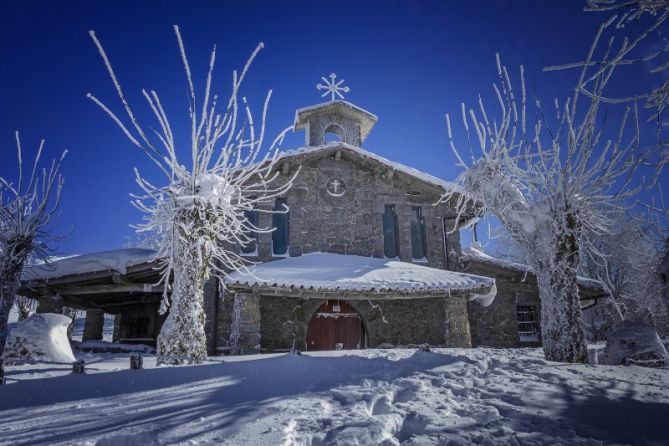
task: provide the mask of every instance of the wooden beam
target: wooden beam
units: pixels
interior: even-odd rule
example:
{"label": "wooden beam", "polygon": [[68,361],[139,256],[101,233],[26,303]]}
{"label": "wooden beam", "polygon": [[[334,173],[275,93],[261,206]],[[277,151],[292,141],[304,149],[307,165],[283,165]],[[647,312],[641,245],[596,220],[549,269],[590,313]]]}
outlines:
{"label": "wooden beam", "polygon": [[55,291],[64,296],[71,295],[88,295],[111,294],[134,293],[163,293],[164,287],[162,286],[154,286],[150,284],[142,284],[125,283],[121,284],[111,284],[95,285],[72,287],[61,287],[55,288]]}

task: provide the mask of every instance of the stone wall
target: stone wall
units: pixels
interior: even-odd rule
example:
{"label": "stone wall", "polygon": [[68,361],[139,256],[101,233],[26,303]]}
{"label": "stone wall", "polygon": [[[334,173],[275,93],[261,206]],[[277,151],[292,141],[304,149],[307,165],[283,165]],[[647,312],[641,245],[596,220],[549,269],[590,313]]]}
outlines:
{"label": "stone wall", "polygon": [[[377,347],[383,344],[391,344],[395,346],[427,343],[434,346],[463,347],[471,347],[468,328],[466,297],[460,293],[445,297],[435,297],[416,299],[404,299],[376,301],[360,300],[347,300],[361,315],[365,329],[366,347]],[[295,297],[261,295],[259,305],[260,316],[259,327],[261,352],[291,350],[294,340],[296,349],[305,350],[307,329],[313,315],[325,299],[307,299]],[[230,336],[230,329],[223,329],[220,336],[219,351],[225,349],[225,335]],[[226,317],[219,317],[219,321],[230,327],[232,323],[230,315],[233,311],[231,304],[225,304],[231,309]],[[226,292],[226,302],[234,302],[238,294]],[[446,324],[447,316],[451,322]]]}
{"label": "stone wall", "polygon": [[497,294],[491,305],[486,307],[476,302],[468,302],[468,309],[472,346],[477,347],[482,346],[503,348],[539,345],[539,342],[521,342],[518,332],[518,325],[516,305],[534,306],[537,319],[537,327],[539,327],[540,317],[540,304],[536,279],[532,274],[527,274],[472,261],[463,271],[467,273],[496,278]]}
{"label": "stone wall", "polygon": [[337,113],[335,111],[321,115],[309,117],[306,137],[306,141],[309,146],[319,146],[325,143],[324,137],[326,133],[333,133],[337,135],[342,142],[356,146],[361,146],[361,131],[360,124],[355,120]]}
{"label": "stone wall", "polygon": [[[424,215],[426,244],[426,266],[457,270],[460,251],[459,233],[443,235],[452,227],[454,221],[449,204],[434,205],[440,197],[441,189],[399,171],[349,152],[335,144],[317,153],[287,159],[278,168],[282,171],[278,181],[285,181],[301,169],[285,198],[289,207],[289,256],[297,256],[311,252],[326,252],[384,258],[383,216],[386,205],[394,205],[397,213],[400,261],[413,262],[410,227],[412,207],[420,206]],[[396,345],[428,343],[432,345],[472,346],[468,328],[467,307],[464,295],[453,296],[446,306],[444,298],[410,299],[375,301],[373,305],[364,300],[347,300],[361,315],[364,321],[368,348],[386,343]],[[260,342],[262,351],[290,350],[295,338],[296,348],[305,349],[306,332],[311,316],[325,300],[275,296],[260,296]],[[229,352],[235,294],[228,290],[224,296],[217,297],[217,307],[210,305],[206,316],[217,325],[210,332],[211,351],[220,354]],[[263,262],[281,259],[272,256],[272,234],[258,234],[257,255],[248,259]],[[346,192],[341,196],[334,196],[327,191],[327,183],[335,179],[345,184]],[[259,227],[272,227],[272,215],[260,212]],[[264,203],[263,209],[273,209],[274,203]],[[445,326],[446,317],[452,322]]]}
{"label": "stone wall", "polygon": [[[434,205],[440,197],[440,189],[400,172],[393,172],[387,167],[372,161],[362,159],[344,150],[338,151],[335,145],[318,156],[290,159],[280,180],[285,181],[300,167],[300,172],[285,198],[290,209],[289,220],[289,254],[295,256],[315,251],[379,257],[384,257],[383,229],[383,216],[385,204],[395,205],[398,218],[399,260],[412,262],[410,225],[412,206],[421,206],[424,215],[428,266],[446,269],[447,259],[451,270],[460,251],[459,233],[448,234],[445,247],[444,240],[443,218],[452,227],[452,214],[446,204]],[[271,234],[258,234],[258,256],[251,258],[263,262],[273,260]],[[343,196],[337,197],[330,195],[327,190],[327,183],[334,179],[344,182],[346,190]],[[271,227],[272,214],[259,213],[260,227]],[[274,203],[265,203],[264,208],[271,209]]]}

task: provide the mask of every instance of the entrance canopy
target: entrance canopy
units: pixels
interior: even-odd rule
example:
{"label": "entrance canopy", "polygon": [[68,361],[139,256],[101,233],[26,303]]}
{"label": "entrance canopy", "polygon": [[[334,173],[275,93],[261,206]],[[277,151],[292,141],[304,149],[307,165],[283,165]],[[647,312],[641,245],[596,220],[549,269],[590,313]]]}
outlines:
{"label": "entrance canopy", "polygon": [[418,297],[441,295],[453,291],[467,291],[477,295],[489,296],[494,289],[495,280],[491,278],[461,273],[404,262],[397,260],[318,252],[265,263],[250,268],[249,272],[238,271],[231,274],[226,278],[226,284],[233,288],[244,287],[279,288],[325,292],[338,292],[385,293],[407,297],[417,292]]}

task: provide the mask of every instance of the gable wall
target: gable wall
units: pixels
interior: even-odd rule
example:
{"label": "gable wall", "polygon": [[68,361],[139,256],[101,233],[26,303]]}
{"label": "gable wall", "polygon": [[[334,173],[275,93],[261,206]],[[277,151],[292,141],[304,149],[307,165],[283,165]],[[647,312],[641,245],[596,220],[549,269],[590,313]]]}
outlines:
{"label": "gable wall", "polygon": [[[442,218],[449,215],[444,204],[433,206],[440,196],[438,190],[400,172],[395,172],[391,179],[383,178],[388,169],[375,163],[362,160],[342,152],[342,159],[336,160],[333,153],[323,157],[303,160],[301,170],[286,197],[290,210],[289,250],[291,257],[316,251],[367,256],[384,257],[382,220],[385,204],[395,204],[398,216],[400,260],[412,262],[411,253],[410,219],[412,206],[421,206],[425,217],[427,258],[429,266],[444,268],[446,264],[444,253]],[[272,259],[271,234],[259,234],[258,255],[257,260],[267,261]],[[341,197],[334,197],[327,193],[326,186],[329,181],[336,178],[346,183],[346,193]],[[460,253],[459,236],[458,232],[447,235],[447,252]],[[272,215],[260,213],[260,227],[271,227]],[[283,181],[295,172],[298,166],[292,163],[288,175],[281,177]],[[456,265],[455,256],[448,261],[450,266]]]}

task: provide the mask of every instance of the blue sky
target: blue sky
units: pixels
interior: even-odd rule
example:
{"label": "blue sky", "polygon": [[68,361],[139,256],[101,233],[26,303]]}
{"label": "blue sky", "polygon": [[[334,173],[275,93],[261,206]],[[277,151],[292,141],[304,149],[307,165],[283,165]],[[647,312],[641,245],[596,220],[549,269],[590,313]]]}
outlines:
{"label": "blue sky", "polygon": [[[228,93],[231,69],[240,67],[260,40],[266,46],[253,66],[243,92],[258,110],[268,89],[273,89],[268,129],[272,134],[292,124],[295,109],[322,102],[314,84],[334,70],[352,88],[346,99],[376,114],[380,119],[364,145],[366,149],[448,180],[459,172],[447,143],[444,114],[458,112],[461,101],[474,102],[478,93],[488,94],[496,78],[494,53],[499,52],[513,73],[522,62],[526,68],[528,86],[545,99],[570,95],[575,72],[541,73],[543,67],[582,58],[603,15],[583,12],[581,0],[559,1],[265,1],[232,2],[216,1],[66,1],[0,0],[0,175],[11,176],[15,168],[13,132],[20,129],[26,151],[34,152],[40,138],[47,139],[47,158],[67,148],[70,152],[62,171],[67,177],[61,214],[53,229],[61,233],[73,231],[58,249],[63,255],[118,248],[132,232],[129,225],[140,221],[141,214],[131,206],[128,193],[137,192],[131,168],[137,166],[150,177],[154,171],[141,152],[129,143],[111,121],[85,97],[90,91],[116,110],[121,111],[110,80],[87,31],[96,30],[136,111],[147,118],[140,88],[156,89],[173,120],[186,121],[186,86],[171,25],[180,25],[195,76],[201,86],[212,44],[218,45],[216,91]],[[283,148],[294,148],[303,144],[303,133],[289,135]]]}

